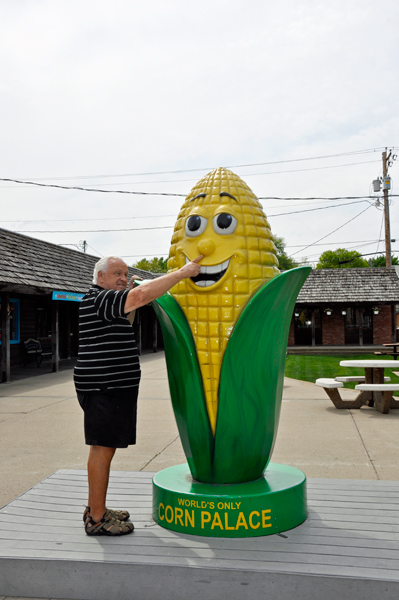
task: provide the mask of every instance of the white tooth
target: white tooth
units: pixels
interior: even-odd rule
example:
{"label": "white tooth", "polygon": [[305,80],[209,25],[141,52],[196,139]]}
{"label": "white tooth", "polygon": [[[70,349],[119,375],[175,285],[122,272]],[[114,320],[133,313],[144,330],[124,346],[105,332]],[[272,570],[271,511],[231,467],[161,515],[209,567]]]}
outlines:
{"label": "white tooth", "polygon": [[229,265],[230,259],[229,259],[218,265],[206,266],[207,267],[203,266],[201,268],[201,273],[213,274],[217,274],[226,269],[227,269],[228,265]]}

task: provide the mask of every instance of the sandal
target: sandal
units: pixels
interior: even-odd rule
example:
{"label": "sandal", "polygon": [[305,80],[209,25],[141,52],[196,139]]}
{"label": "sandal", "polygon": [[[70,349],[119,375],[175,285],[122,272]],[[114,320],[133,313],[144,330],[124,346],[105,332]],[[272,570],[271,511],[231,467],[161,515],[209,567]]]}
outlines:
{"label": "sandal", "polygon": [[[117,519],[121,521],[126,521],[129,519],[130,515],[129,511],[123,510],[117,510],[107,509],[111,514],[113,518]],[[83,514],[83,522],[87,522],[86,521],[90,514],[90,507],[87,506]]]}
{"label": "sandal", "polygon": [[129,522],[123,522],[113,517],[111,511],[107,510],[101,520],[96,524],[89,515],[85,523],[85,530],[87,535],[94,536],[99,536],[103,535],[112,536],[120,536],[126,534],[132,533],[134,529],[133,523]]}

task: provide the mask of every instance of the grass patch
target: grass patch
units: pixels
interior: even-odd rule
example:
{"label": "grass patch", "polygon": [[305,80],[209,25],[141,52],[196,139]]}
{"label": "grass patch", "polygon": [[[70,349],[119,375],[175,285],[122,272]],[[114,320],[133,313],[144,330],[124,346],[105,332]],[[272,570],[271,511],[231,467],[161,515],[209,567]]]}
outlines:
{"label": "grass patch", "polygon": [[[339,363],[343,360],[376,360],[375,354],[361,354],[359,355],[335,355],[331,356],[325,355],[288,355],[286,361],[285,376],[295,379],[307,381],[314,383],[319,378],[334,378],[338,376],[352,376],[359,375],[364,376],[365,373],[364,368],[341,367]],[[399,377],[393,373],[391,369],[386,368],[384,375],[391,377],[391,383],[399,383]],[[392,369],[399,372],[399,361],[392,360]],[[357,383],[344,383],[345,387],[354,389]],[[395,397],[399,395],[399,392],[394,392]]]}

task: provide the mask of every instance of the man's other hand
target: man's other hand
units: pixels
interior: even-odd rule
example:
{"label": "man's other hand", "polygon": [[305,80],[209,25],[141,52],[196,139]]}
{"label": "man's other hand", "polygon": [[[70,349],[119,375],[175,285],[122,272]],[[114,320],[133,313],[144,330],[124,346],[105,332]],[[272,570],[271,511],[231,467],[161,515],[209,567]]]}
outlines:
{"label": "man's other hand", "polygon": [[138,280],[143,281],[143,278],[136,276],[132,276],[129,282],[128,287],[129,291],[133,289],[133,288],[137,286],[137,285],[134,280]]}

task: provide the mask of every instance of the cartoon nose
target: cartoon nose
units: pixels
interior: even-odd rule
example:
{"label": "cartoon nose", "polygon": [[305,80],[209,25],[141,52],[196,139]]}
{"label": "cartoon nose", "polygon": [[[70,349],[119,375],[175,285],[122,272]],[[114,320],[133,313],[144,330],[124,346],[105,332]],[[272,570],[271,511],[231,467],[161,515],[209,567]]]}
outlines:
{"label": "cartoon nose", "polygon": [[198,243],[197,248],[200,254],[207,256],[213,253],[215,249],[215,244],[212,240],[208,239],[203,239]]}

